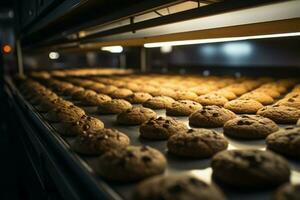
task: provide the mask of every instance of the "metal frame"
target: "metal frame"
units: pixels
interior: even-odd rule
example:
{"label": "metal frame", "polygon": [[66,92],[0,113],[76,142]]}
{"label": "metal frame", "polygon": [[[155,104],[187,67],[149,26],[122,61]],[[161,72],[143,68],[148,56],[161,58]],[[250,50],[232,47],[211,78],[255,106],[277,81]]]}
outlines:
{"label": "metal frame", "polygon": [[[80,43],[97,42],[97,39],[103,37],[121,33],[132,32],[139,30],[163,25],[208,16],[222,13],[237,10],[261,5],[274,2],[274,0],[229,0],[221,2],[215,3],[202,7],[177,13],[148,20],[140,22],[134,23],[120,27],[115,28],[90,35],[83,38],[74,37],[68,38],[64,36],[69,35],[76,34],[79,30],[83,30],[89,27],[97,25],[102,25],[126,18],[130,18],[135,15],[139,14],[143,12],[154,10],[160,7],[169,5],[171,1],[157,3],[153,3],[145,7],[139,4],[132,8],[138,9],[134,12],[131,7],[120,12],[121,13],[105,17],[102,19],[91,22],[87,22],[83,25],[79,25],[72,30],[66,31],[55,36],[38,44],[36,43],[30,46],[29,45],[25,46],[30,49],[46,46],[58,46],[62,44],[75,42],[79,44]],[[276,0],[275,2],[279,2],[283,0]]]}
{"label": "metal frame", "polygon": [[17,57],[18,73],[19,75],[23,75],[24,73],[23,58],[21,43],[20,39],[17,39],[16,42]]}

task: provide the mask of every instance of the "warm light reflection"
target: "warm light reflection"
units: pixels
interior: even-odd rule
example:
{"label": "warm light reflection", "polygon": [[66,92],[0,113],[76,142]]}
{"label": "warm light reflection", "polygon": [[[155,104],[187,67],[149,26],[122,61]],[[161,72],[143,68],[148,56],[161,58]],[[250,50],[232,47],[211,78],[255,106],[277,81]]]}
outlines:
{"label": "warm light reflection", "polygon": [[234,37],[220,38],[204,39],[192,40],[174,41],[166,42],[148,43],[144,44],[144,47],[148,48],[152,48],[166,46],[171,46],[190,45],[194,44],[213,43],[222,42],[237,41],[246,40],[259,39],[270,38],[285,37],[300,36],[300,32],[295,32],[293,33],[286,33],[278,34],[260,35],[252,36]]}
{"label": "warm light reflection", "polygon": [[12,47],[9,45],[7,44],[2,47],[2,51],[7,54],[11,52],[12,51]]}

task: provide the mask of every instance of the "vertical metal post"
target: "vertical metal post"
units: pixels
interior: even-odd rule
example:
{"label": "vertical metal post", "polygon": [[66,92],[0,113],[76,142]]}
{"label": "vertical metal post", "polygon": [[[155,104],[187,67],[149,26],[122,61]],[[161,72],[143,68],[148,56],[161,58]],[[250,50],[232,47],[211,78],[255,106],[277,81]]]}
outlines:
{"label": "vertical metal post", "polygon": [[140,66],[141,72],[146,72],[147,70],[147,63],[146,52],[146,48],[142,47],[141,47],[140,62]]}
{"label": "vertical metal post", "polygon": [[126,69],[127,65],[126,67],[126,55],[123,53],[121,53],[119,57],[120,67],[122,69]]}
{"label": "vertical metal post", "polygon": [[21,43],[19,39],[17,39],[16,44],[17,55],[18,69],[18,73],[19,75],[23,75],[24,74],[23,63],[23,58],[22,54]]}

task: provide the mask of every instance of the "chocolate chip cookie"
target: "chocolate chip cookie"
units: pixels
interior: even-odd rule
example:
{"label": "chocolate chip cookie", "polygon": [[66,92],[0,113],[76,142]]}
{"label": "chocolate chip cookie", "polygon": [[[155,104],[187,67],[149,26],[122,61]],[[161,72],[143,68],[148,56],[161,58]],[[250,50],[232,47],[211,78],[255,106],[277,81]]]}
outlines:
{"label": "chocolate chip cookie", "polygon": [[202,158],[207,158],[212,156],[216,153],[223,150],[227,149],[228,143],[226,139],[219,133],[213,130],[207,129],[190,129],[184,134],[176,134],[170,137],[167,142],[168,152],[175,155],[183,157]]}
{"label": "chocolate chip cookie", "polygon": [[124,149],[113,149],[107,152],[98,158],[96,170],[97,174],[108,180],[112,181],[125,182],[137,181],[145,178],[163,173],[166,167],[167,162],[163,154],[162,154],[157,150],[153,148],[146,146],[129,146]]}
{"label": "chocolate chip cookie", "polygon": [[249,92],[245,94],[244,94],[238,99],[252,99],[257,101],[264,105],[268,105],[273,103],[274,101],[274,99],[272,97],[265,93],[261,92],[253,91],[254,92]]}
{"label": "chocolate chip cookie", "polygon": [[47,112],[53,109],[60,107],[67,107],[73,105],[73,103],[69,101],[67,101],[61,98],[57,98],[53,100],[48,100],[48,101],[46,100],[42,102],[41,102],[37,105],[34,107],[40,112]]}
{"label": "chocolate chip cookie", "polygon": [[68,136],[73,136],[80,135],[86,132],[93,132],[104,128],[104,125],[102,121],[96,118],[85,115],[83,115],[80,119],[73,121],[59,123],[59,124],[55,126],[55,128],[61,135]]}
{"label": "chocolate chip cookie", "polygon": [[234,83],[236,84],[232,84],[226,87],[225,86],[226,90],[232,91],[231,92],[235,93],[235,95],[239,96],[246,93],[247,91],[248,93],[249,88],[248,90],[247,86],[242,83]]}
{"label": "chocolate chip cookie", "polygon": [[271,106],[266,106],[258,110],[257,114],[271,119],[277,123],[288,124],[295,124],[300,117],[300,110],[296,108],[284,106],[282,105],[269,105]]}
{"label": "chocolate chip cookie", "polygon": [[166,114],[172,116],[188,116],[192,113],[198,110],[200,110],[202,109],[202,105],[196,102],[189,100],[178,100],[180,101],[176,101],[171,104],[171,107],[166,108]]}
{"label": "chocolate chip cookie", "polygon": [[200,84],[202,85],[195,86],[190,88],[189,91],[196,93],[198,95],[204,95],[209,93],[218,89],[219,88],[215,85],[209,84]]}
{"label": "chocolate chip cookie", "polygon": [[123,88],[119,88],[117,89],[113,92],[110,94],[109,93],[110,97],[118,99],[123,99],[133,94],[133,92],[131,90]]}
{"label": "chocolate chip cookie", "polygon": [[235,99],[237,100],[232,100],[225,104],[224,106],[225,108],[230,110],[234,112],[234,113],[243,114],[252,114],[256,113],[259,109],[263,107],[263,105],[259,102],[252,99]]}
{"label": "chocolate chip cookie", "polygon": [[92,95],[86,96],[80,99],[80,104],[84,106],[96,106],[102,104],[102,103],[110,101],[111,99],[110,97],[104,94],[94,94],[96,95]]}
{"label": "chocolate chip cookie", "polygon": [[140,107],[134,107],[125,111],[121,112],[117,117],[117,121],[119,124],[128,125],[137,125],[141,124],[146,121],[152,118],[156,118],[156,112],[148,108]]}
{"label": "chocolate chip cookie", "polygon": [[212,175],[215,180],[227,185],[235,187],[248,189],[253,188],[261,188],[277,186],[289,181],[291,173],[288,162],[284,158],[269,151],[256,150],[250,149],[245,150],[231,150],[223,151],[215,155],[212,160],[211,164],[213,171],[213,175]]}
{"label": "chocolate chip cookie", "polygon": [[76,152],[81,154],[88,155],[98,155],[103,154],[111,150],[116,149],[121,149],[125,148],[130,144],[130,140],[127,135],[115,129],[104,129],[106,128],[102,129],[96,130],[92,132],[88,132],[81,134],[75,138],[75,139],[71,144],[71,149]]}
{"label": "chocolate chip cookie", "polygon": [[188,100],[195,101],[197,99],[198,95],[195,93],[190,91],[184,90],[180,90],[176,91],[176,94],[174,98],[177,100]]}
{"label": "chocolate chip cookie", "polygon": [[148,93],[140,92],[136,92],[130,95],[125,98],[126,100],[133,104],[141,104],[152,98],[152,96]]}
{"label": "chocolate chip cookie", "polygon": [[175,98],[177,94],[176,93],[173,89],[168,88],[164,87],[161,87],[156,90],[152,92],[151,91],[151,95],[155,97],[158,96],[165,96],[173,98]]}
{"label": "chocolate chip cookie", "polygon": [[77,93],[81,91],[82,91],[86,90],[82,87],[74,86],[74,87],[64,90],[63,95],[68,96],[72,96]]}
{"label": "chocolate chip cookie", "polygon": [[220,127],[224,125],[224,123],[231,119],[235,118],[236,116],[233,112],[224,108],[217,106],[214,105],[210,106],[203,106],[202,110],[199,110],[191,114],[189,118],[189,123],[191,126],[198,127]]}
{"label": "chocolate chip cookie", "polygon": [[202,95],[197,98],[196,101],[203,105],[213,105],[222,106],[228,102],[228,101],[225,97],[220,95],[216,93],[211,93],[203,95]]}
{"label": "chocolate chip cookie", "polygon": [[233,100],[233,99],[237,98],[236,94],[229,90],[230,89],[222,88],[224,89],[220,89],[212,92],[211,93],[217,94],[224,97],[229,100]]}
{"label": "chocolate chip cookie", "polygon": [[274,133],[273,133],[266,138],[267,148],[280,154],[298,159],[300,159],[300,150],[299,152],[300,144],[300,127],[286,127]]}
{"label": "chocolate chip cookie", "polygon": [[224,200],[226,199],[223,193],[215,185],[211,185],[199,179],[192,175],[169,175],[165,176],[157,176],[147,179],[139,184],[135,190],[133,195],[133,199],[136,200],[146,199],[150,200],[196,200],[194,199],[201,200]]}
{"label": "chocolate chip cookie", "polygon": [[299,109],[300,109],[300,95],[299,97],[295,98],[297,97],[292,97],[280,100],[280,101],[275,104],[286,106],[291,107],[293,107]]}
{"label": "chocolate chip cookie", "polygon": [[300,184],[293,184],[287,183],[277,189],[273,196],[272,200],[299,200],[300,194]]}
{"label": "chocolate chip cookie", "polygon": [[44,115],[44,116],[47,121],[56,123],[61,122],[71,122],[76,121],[82,117],[86,113],[82,109],[76,106],[72,105],[71,106],[65,107],[60,107],[53,110],[51,110],[45,114]]}
{"label": "chocolate chip cookie", "polygon": [[169,117],[163,118],[165,117],[159,117],[155,119],[151,119],[141,125],[139,131],[140,129],[140,137],[145,139],[156,140],[164,140],[175,134],[184,133],[188,130],[188,127],[183,123],[175,119]]}
{"label": "chocolate chip cookie", "polygon": [[171,106],[174,101],[175,100],[170,97],[164,96],[156,96],[148,100],[142,104],[145,108],[146,107],[153,109],[164,109],[170,107],[171,107]]}
{"label": "chocolate chip cookie", "polygon": [[224,134],[231,137],[235,138],[246,139],[262,139],[266,137],[270,134],[278,130],[279,128],[275,122],[274,122],[270,119],[257,115],[243,115],[233,119],[232,119],[228,121],[224,124]]}
{"label": "chocolate chip cookie", "polygon": [[95,91],[91,90],[80,90],[76,92],[75,92],[72,97],[73,100],[80,100],[84,99],[83,100],[90,97],[91,96],[97,95],[97,93]]}
{"label": "chocolate chip cookie", "polygon": [[132,106],[128,101],[121,99],[111,99],[113,100],[102,103],[99,105],[98,106],[98,112],[101,114],[117,114],[127,110],[131,108],[132,108]]}

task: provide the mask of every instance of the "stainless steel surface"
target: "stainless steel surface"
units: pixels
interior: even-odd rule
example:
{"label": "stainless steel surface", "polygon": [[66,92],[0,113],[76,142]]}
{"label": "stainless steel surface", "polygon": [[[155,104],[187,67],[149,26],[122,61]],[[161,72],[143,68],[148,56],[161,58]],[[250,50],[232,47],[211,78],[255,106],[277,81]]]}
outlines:
{"label": "stainless steel surface", "polygon": [[[116,115],[99,115],[96,113],[97,107],[84,107],[84,110],[90,115],[98,118],[104,122],[106,128],[115,128],[129,136],[132,145],[148,145],[161,151],[166,157],[168,161],[168,166],[165,174],[176,173],[191,173],[208,182],[211,182],[211,175],[212,171],[210,165],[210,159],[184,159],[173,156],[167,153],[166,141],[152,141],[141,139],[139,137],[139,126],[127,126],[116,124]],[[228,199],[236,200],[245,199],[243,200],[258,199],[270,199],[271,191],[272,190],[252,192],[239,192],[238,190],[226,189],[224,191]],[[236,140],[229,138],[225,136],[229,143],[229,149],[247,149],[251,148],[260,149],[265,149],[265,144],[264,140],[256,140],[252,141]],[[136,183],[126,184],[109,183],[110,186],[125,199],[130,199],[131,195]],[[292,172],[292,182],[296,182],[300,183],[300,163],[296,163],[295,161],[290,161]],[[92,172],[92,170],[97,158],[95,157],[80,156],[84,163],[87,163],[87,169]],[[188,125],[188,117],[174,117]],[[158,116],[166,116],[165,110],[156,110]],[[74,139],[73,137],[62,137],[70,145]],[[222,128],[213,128],[221,133],[222,135]],[[98,181],[102,179],[99,177],[95,176]],[[280,125],[282,128],[288,125]]]}

